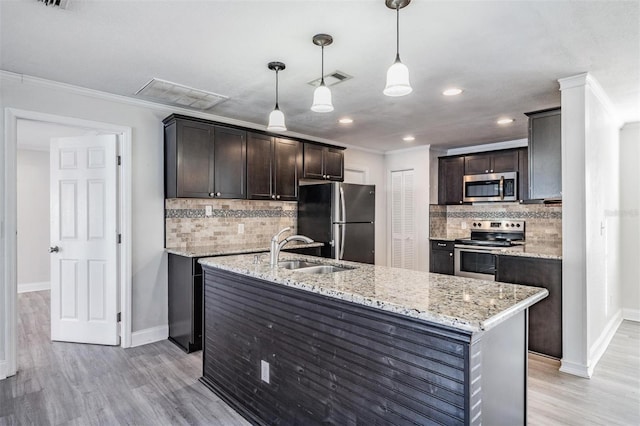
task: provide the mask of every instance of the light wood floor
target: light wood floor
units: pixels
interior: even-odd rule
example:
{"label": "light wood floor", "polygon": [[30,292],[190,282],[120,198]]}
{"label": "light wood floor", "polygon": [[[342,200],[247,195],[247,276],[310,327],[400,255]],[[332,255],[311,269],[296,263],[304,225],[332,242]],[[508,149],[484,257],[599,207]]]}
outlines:
{"label": "light wood floor", "polygon": [[201,375],[201,352],[188,355],[167,340],[130,349],[93,345],[85,345],[50,341],[49,290],[19,294],[18,349],[18,374],[0,382],[0,425],[39,425],[62,424],[87,426],[96,424],[107,425],[131,424],[146,425],[249,425],[246,421],[197,380]]}
{"label": "light wood floor", "polygon": [[[197,381],[201,374],[201,352],[187,355],[167,340],[131,349],[55,342],[50,342],[49,291],[19,294],[18,353],[19,374],[0,382],[0,425],[42,425],[57,424],[80,425],[109,424],[170,425],[249,425],[240,416]],[[640,425],[640,323],[624,321],[589,381],[559,372],[557,363],[530,356],[528,424],[536,425]]]}
{"label": "light wood floor", "polygon": [[528,425],[605,425],[609,426],[620,425],[640,425],[640,322],[624,321],[617,331],[607,350],[596,366],[594,373],[590,380],[559,372],[559,363],[533,356],[529,356],[528,417]]}

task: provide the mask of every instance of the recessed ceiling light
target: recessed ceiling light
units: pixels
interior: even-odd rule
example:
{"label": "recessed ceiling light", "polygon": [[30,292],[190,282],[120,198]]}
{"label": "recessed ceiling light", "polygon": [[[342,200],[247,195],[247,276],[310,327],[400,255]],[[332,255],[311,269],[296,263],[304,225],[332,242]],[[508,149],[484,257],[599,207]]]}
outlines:
{"label": "recessed ceiling light", "polygon": [[515,119],[511,118],[502,118],[498,120],[497,119],[497,124],[504,125],[509,124],[515,121]]}
{"label": "recessed ceiling light", "polygon": [[415,139],[415,137],[410,135],[406,135],[408,136],[403,137],[403,141],[408,142],[414,141]]}
{"label": "recessed ceiling light", "polygon": [[441,93],[445,96],[455,96],[460,94],[464,91],[462,89],[456,88],[450,88],[445,90]]}
{"label": "recessed ceiling light", "polygon": [[353,119],[346,117],[345,117],[338,120],[340,124],[349,124],[353,123]]}

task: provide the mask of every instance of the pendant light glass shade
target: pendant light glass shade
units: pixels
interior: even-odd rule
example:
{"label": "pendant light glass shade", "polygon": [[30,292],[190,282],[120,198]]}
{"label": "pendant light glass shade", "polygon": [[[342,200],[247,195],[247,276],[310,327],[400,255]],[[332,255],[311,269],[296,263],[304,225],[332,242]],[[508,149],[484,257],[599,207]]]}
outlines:
{"label": "pendant light glass shade", "polygon": [[310,109],[315,112],[325,113],[330,112],[334,110],[332,103],[332,97],[330,89],[323,83],[317,87],[314,92],[313,104]]}
{"label": "pendant light glass shade", "polygon": [[385,95],[394,97],[405,96],[412,92],[412,88],[409,81],[409,71],[406,65],[401,62],[399,54],[399,10],[407,6],[411,0],[386,0],[385,3],[388,7],[396,10],[396,56],[395,61],[389,68],[387,72],[386,86],[383,92]]}
{"label": "pendant light glass shade", "polygon": [[285,125],[285,118],[283,112],[276,107],[269,115],[269,120],[267,130],[272,131],[286,131],[287,129]]}
{"label": "pendant light glass shade", "polygon": [[316,34],[312,40],[314,44],[321,47],[322,54],[321,71],[321,81],[319,86],[314,91],[313,103],[310,109],[315,112],[324,113],[330,112],[334,110],[332,103],[332,95],[330,89],[325,85],[324,78],[324,47],[332,44],[333,40],[332,36],[325,34]]}
{"label": "pendant light glass shade", "polygon": [[268,64],[268,68],[276,72],[276,93],[275,106],[274,110],[270,113],[268,125],[266,130],[273,131],[286,131],[285,120],[284,113],[279,109],[278,102],[278,72],[285,69],[285,64],[280,62],[271,62]]}
{"label": "pendant light glass shade", "polygon": [[394,63],[389,68],[387,72],[386,86],[383,92],[385,95],[394,97],[407,95],[413,91],[409,81],[409,69],[402,63],[398,57]]}

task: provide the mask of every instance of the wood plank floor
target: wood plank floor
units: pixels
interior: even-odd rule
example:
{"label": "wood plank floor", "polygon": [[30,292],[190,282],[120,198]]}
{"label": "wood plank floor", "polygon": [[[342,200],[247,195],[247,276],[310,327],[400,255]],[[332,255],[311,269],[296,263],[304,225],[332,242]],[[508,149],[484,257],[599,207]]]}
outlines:
{"label": "wood plank floor", "polygon": [[50,341],[49,290],[19,294],[18,349],[18,374],[0,382],[0,425],[111,425],[126,424],[151,425],[249,425],[246,421],[197,380],[201,375],[201,352],[187,355],[168,340],[130,349],[93,345],[83,345]]}
{"label": "wood plank floor", "polygon": [[590,380],[559,372],[559,363],[534,356],[529,356],[528,409],[528,425],[605,425],[609,426],[620,425],[640,425],[640,322],[624,321],[617,331],[605,353],[597,365]]}
{"label": "wood plank floor", "polygon": [[[143,425],[249,425],[246,421],[197,381],[201,374],[201,352],[187,355],[167,340],[131,349],[55,342],[50,342],[49,291],[19,294],[18,353],[19,374],[0,382],[0,425],[47,425],[51,424],[86,425],[136,424]],[[557,363],[530,356],[528,424],[534,425],[640,425],[640,323],[625,321],[617,332],[607,351],[597,366],[591,380],[584,379],[559,372]]]}

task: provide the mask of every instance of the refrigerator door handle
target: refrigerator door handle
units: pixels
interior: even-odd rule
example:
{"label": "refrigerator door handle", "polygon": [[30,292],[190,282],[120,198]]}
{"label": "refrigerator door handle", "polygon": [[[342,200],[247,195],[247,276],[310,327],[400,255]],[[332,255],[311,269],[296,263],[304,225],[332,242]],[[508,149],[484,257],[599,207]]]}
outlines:
{"label": "refrigerator door handle", "polygon": [[342,224],[338,226],[342,227],[341,228],[341,233],[340,250],[339,257],[338,261],[343,259],[345,242],[345,240],[346,225]]}
{"label": "refrigerator door handle", "polygon": [[341,187],[340,185],[339,189],[341,213],[339,220],[340,222],[345,223],[346,223],[346,208],[344,192],[342,185]]}

